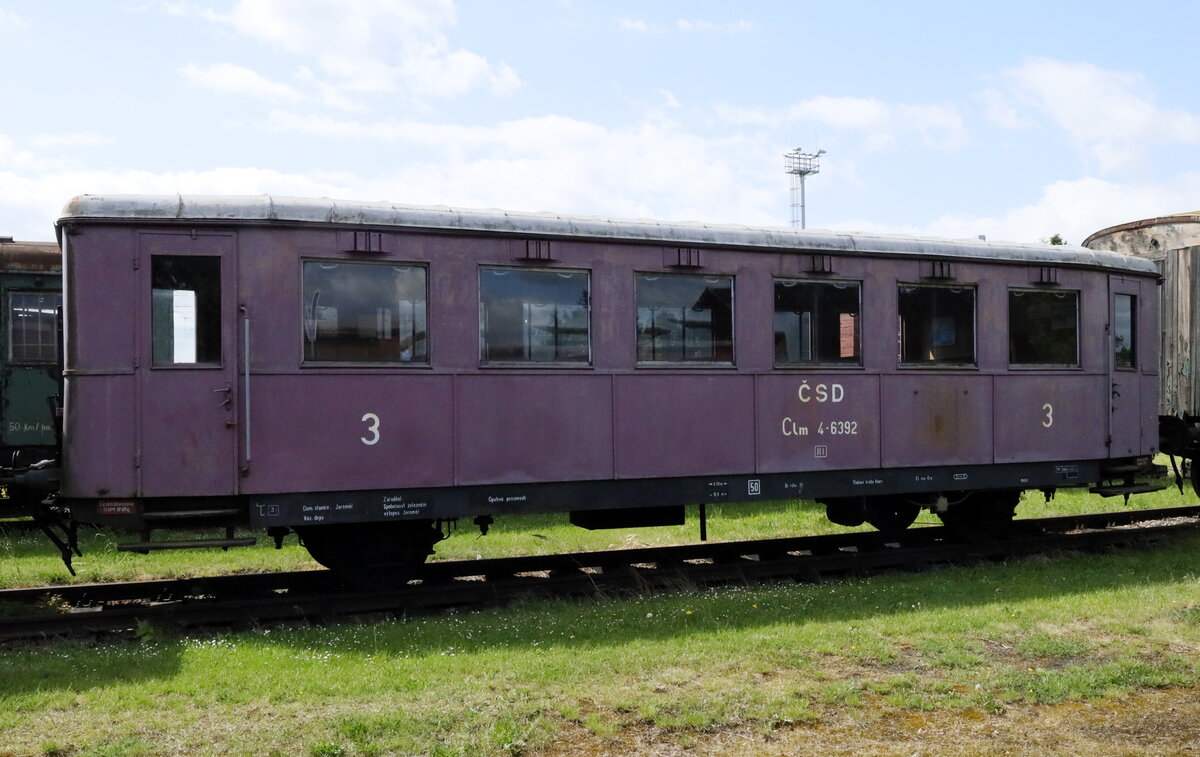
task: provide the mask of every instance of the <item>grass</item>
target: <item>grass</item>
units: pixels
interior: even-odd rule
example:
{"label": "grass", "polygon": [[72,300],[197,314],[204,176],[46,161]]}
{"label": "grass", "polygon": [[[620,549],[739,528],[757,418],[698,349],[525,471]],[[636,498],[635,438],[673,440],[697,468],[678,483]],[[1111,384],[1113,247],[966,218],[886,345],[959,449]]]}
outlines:
{"label": "grass", "polygon": [[[1106,701],[1151,689],[1195,687],[1200,673],[1200,536],[1151,552],[1122,552],[812,585],[763,585],[582,601],[529,602],[502,609],[371,623],[189,635],[153,627],[117,643],[72,642],[11,647],[0,654],[0,755],[306,754],[311,755],[509,755],[527,753],[569,738],[618,753],[628,733],[652,733],[683,747],[730,728],[768,734],[817,727],[846,714],[1000,712],[1031,704]],[[722,535],[781,530],[800,534],[812,507],[721,509]],[[533,518],[496,541],[500,552],[561,544],[556,521]],[[625,544],[611,534],[580,532],[599,547]],[[1049,512],[1093,509],[1060,495]],[[640,542],[674,538],[656,529],[634,536]],[[466,557],[483,542],[459,534]]]}
{"label": "grass", "polygon": [[126,755],[228,752],[238,754],[517,754],[550,743],[572,727],[584,729],[600,744],[629,728],[647,728],[683,739],[733,726],[769,730],[824,720],[837,711],[890,707],[901,711],[1002,710],[1017,705],[1117,697],[1142,689],[1196,684],[1200,629],[1189,616],[1200,595],[1194,557],[1200,538],[1151,553],[1126,553],[888,577],[814,586],[772,585],[582,602],[535,602],[499,610],[355,625],[188,636],[166,633],[115,644],[64,643],[9,649],[0,659],[0,741],[16,754],[42,753],[50,739],[61,753]]}
{"label": "grass", "polygon": [[[260,544],[251,548],[166,551],[144,555],[117,551],[116,544],[134,537],[109,531],[82,529],[79,537],[84,555],[73,562],[79,576],[72,578],[47,540],[39,532],[21,531],[0,532],[0,588],[307,569],[319,567],[299,545],[294,534],[287,537],[283,549],[275,550],[272,541],[257,531],[247,534],[259,537]],[[699,539],[696,508],[689,508],[686,526],[589,531],[569,525],[566,513],[499,517],[482,539],[468,519],[459,522],[451,537],[437,545],[435,559],[473,559],[691,543]],[[709,535],[711,540],[730,541],[871,529],[867,526],[851,530],[828,522],[820,505],[807,501],[709,505]],[[1025,492],[1017,517],[1029,518],[1126,509],[1120,498],[1101,499],[1077,490],[1063,490],[1048,503],[1039,492]],[[1132,498],[1128,507],[1138,509],[1186,505],[1196,501],[1189,487],[1182,496],[1173,488]],[[938,517],[923,511],[915,526],[940,524]]]}

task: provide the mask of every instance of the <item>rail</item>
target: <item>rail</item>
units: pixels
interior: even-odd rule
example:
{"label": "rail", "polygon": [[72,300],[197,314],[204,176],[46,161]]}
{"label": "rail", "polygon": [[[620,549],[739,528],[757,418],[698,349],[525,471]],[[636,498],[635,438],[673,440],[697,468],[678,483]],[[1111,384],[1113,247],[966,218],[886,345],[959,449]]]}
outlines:
{"label": "rail", "polygon": [[962,542],[944,527],[913,528],[894,536],[871,532],[496,559],[436,562],[426,565],[408,585],[387,591],[352,591],[343,586],[331,572],[323,570],[120,583],[42,587],[0,591],[0,606],[24,606],[26,615],[0,619],[0,641],[128,632],[143,621],[181,627],[249,625],[298,620],[325,622],[366,614],[408,614],[457,607],[502,603],[521,596],[558,597],[658,590],[764,580],[824,580],[841,576],[1009,559],[1059,550],[1086,551],[1145,544],[1196,532],[1200,524],[1200,506],[1017,520],[1003,538]]}

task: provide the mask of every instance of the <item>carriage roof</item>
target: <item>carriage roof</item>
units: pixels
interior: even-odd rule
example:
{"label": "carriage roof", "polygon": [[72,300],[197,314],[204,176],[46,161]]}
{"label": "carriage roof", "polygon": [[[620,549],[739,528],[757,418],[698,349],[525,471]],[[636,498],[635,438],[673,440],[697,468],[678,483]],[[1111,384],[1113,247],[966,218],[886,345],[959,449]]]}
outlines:
{"label": "carriage roof", "polygon": [[82,221],[179,222],[233,224],[303,224],[422,230],[433,232],[618,241],[634,243],[723,247],[774,252],[789,251],[828,254],[865,254],[944,258],[966,258],[1035,265],[1079,266],[1151,274],[1158,273],[1153,263],[1137,257],[1076,246],[958,240],[824,230],[795,230],[778,227],[756,227],[509,211],[465,209],[442,206],[416,206],[393,203],[294,198],[269,195],[245,196],[165,195],[81,195],[65,204],[58,226]]}

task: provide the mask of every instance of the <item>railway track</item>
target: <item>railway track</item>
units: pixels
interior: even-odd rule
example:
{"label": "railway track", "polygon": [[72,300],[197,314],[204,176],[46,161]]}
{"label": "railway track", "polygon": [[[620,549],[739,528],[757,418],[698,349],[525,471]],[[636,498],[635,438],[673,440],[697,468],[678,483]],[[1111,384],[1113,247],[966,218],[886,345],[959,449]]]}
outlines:
{"label": "railway track", "polygon": [[288,621],[326,622],[369,614],[397,615],[455,607],[492,605],[523,596],[563,597],[783,579],[815,581],[841,576],[1008,559],[1061,550],[1088,551],[1152,543],[1197,530],[1200,525],[1200,506],[1015,521],[1001,538],[963,541],[943,527],[914,528],[892,535],[870,532],[470,561],[450,561],[427,564],[409,584],[385,591],[351,590],[325,570],[267,574],[0,590],[0,608],[9,608],[0,619],[0,641],[129,632],[145,622],[182,628],[256,625]]}

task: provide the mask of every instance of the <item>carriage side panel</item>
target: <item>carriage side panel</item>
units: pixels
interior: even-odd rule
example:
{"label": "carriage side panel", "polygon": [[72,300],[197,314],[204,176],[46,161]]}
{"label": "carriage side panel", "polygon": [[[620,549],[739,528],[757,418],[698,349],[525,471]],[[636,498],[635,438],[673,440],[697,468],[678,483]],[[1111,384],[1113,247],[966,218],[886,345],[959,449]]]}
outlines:
{"label": "carriage side panel", "polygon": [[944,465],[983,464],[993,462],[993,428],[992,423],[993,389],[991,376],[933,375],[903,374],[883,377],[881,394],[882,426],[882,464],[884,468],[938,464]]}
{"label": "carriage side panel", "polygon": [[64,362],[65,382],[63,477],[61,493],[65,497],[131,497],[137,493],[138,451],[136,441],[137,399],[134,348],[136,331],[134,307],[113,307],[114,303],[136,303],[136,245],[134,231],[129,228],[95,226],[65,233],[64,271],[66,335]]}
{"label": "carriage side panel", "polygon": [[488,484],[562,480],[569,481],[613,478],[612,379],[606,375],[468,375],[457,377],[455,424],[457,484]]}
{"label": "carriage side panel", "polygon": [[615,378],[615,420],[616,474],[618,478],[636,478],[733,474],[753,471],[755,464],[754,383],[751,376],[694,374],[690,375],[626,375]]}

